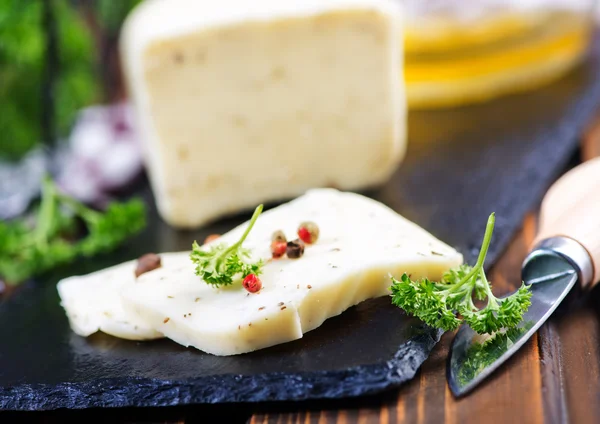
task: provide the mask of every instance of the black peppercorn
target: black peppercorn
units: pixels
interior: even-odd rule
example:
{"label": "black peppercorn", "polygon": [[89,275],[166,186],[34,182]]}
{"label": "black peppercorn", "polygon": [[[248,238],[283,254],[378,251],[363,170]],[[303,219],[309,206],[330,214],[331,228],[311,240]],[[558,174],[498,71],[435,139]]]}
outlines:
{"label": "black peppercorn", "polygon": [[153,253],[149,253],[142,256],[138,259],[137,265],[135,271],[135,276],[136,278],[145,273],[161,267],[161,257]]}
{"label": "black peppercorn", "polygon": [[296,259],[301,257],[304,253],[305,246],[304,242],[299,239],[297,239],[287,243],[286,253],[287,253],[288,258],[292,259]]}

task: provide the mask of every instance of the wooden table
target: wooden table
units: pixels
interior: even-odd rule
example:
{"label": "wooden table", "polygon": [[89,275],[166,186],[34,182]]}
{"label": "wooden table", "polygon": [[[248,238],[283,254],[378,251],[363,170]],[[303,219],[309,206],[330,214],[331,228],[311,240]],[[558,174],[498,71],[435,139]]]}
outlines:
{"label": "wooden table", "polygon": [[[30,421],[51,422],[103,420],[108,422],[229,423],[275,424],[292,423],[304,424],[349,423],[516,423],[600,423],[600,289],[596,289],[587,298],[573,298],[553,316],[523,348],[472,394],[460,400],[454,398],[446,384],[446,360],[453,334],[446,333],[414,379],[396,391],[373,397],[331,402],[289,403],[254,405],[223,405],[141,410],[131,409],[118,410],[58,411],[43,413],[5,413],[0,416],[0,422]],[[510,292],[520,281],[520,266],[536,231],[536,214],[533,210],[525,219],[522,228],[493,269],[490,276],[497,293]],[[585,160],[600,155],[600,113],[582,138],[581,158]]]}

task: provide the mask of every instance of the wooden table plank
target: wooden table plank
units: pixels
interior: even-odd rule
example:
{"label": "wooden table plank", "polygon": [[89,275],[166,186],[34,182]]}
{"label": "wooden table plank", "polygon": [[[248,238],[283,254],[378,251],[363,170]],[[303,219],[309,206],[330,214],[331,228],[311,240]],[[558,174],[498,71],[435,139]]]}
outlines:
{"label": "wooden table plank", "polygon": [[559,374],[562,393],[561,404],[565,405],[566,413],[572,423],[600,423],[600,412],[598,384],[600,377],[599,331],[598,318],[593,308],[599,304],[594,305],[589,303],[568,314],[568,319],[554,320],[545,330],[543,334],[545,337],[548,333],[555,338],[558,347],[560,370]]}
{"label": "wooden table plank", "polygon": [[[577,292],[569,296],[567,307],[561,307],[549,321],[538,333],[540,341],[540,360],[545,398],[544,407],[547,422],[556,423],[569,421],[576,423],[600,423],[600,327],[598,314],[600,303],[600,293],[597,289],[588,294]],[[582,138],[581,159],[585,161],[600,156],[600,115],[599,113]]]}

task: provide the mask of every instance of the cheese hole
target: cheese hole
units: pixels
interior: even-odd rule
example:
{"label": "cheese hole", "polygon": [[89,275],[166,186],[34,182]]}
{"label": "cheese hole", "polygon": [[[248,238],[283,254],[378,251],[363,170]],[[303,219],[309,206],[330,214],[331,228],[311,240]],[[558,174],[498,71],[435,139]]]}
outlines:
{"label": "cheese hole", "polygon": [[271,79],[275,81],[278,81],[284,79],[286,75],[286,70],[282,67],[276,67],[272,69],[271,74]]}
{"label": "cheese hole", "polygon": [[178,52],[174,54],[174,59],[175,63],[182,64],[184,61],[184,57],[182,53]]}
{"label": "cheese hole", "polygon": [[184,146],[180,146],[177,150],[177,155],[180,161],[185,161],[187,160],[189,156],[189,152],[188,148]]}
{"label": "cheese hole", "polygon": [[242,128],[246,127],[246,119],[242,116],[238,115],[234,115],[232,118],[233,123],[235,127]]}

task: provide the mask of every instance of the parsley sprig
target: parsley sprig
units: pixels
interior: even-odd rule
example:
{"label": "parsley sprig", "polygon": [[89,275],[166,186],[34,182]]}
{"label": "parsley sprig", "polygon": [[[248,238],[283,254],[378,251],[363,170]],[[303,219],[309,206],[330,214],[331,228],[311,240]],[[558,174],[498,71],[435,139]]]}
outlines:
{"label": "parsley sprig", "polygon": [[256,208],[247,228],[241,237],[235,244],[228,246],[222,243],[214,246],[208,251],[202,249],[195,240],[193,243],[190,258],[196,265],[195,273],[199,276],[208,284],[216,286],[232,284],[237,279],[242,279],[250,274],[261,275],[263,264],[262,259],[254,263],[249,263],[250,255],[250,250],[242,247],[242,245],[257,220],[263,209],[262,203]]}
{"label": "parsley sprig", "polygon": [[[476,264],[472,267],[464,265],[446,272],[440,282],[433,282],[426,278],[413,282],[406,273],[398,280],[392,277],[392,303],[431,326],[447,330],[455,330],[464,321],[475,331],[480,334],[491,334],[502,329],[515,328],[521,321],[531,302],[531,290],[523,283],[516,292],[505,298],[498,298],[493,294],[483,268],[495,224],[495,216],[492,212],[488,220],[482,246]],[[479,300],[487,300],[486,306],[480,309],[474,304],[473,297]]]}
{"label": "parsley sprig", "polygon": [[[78,257],[89,257],[113,250],[125,240],[145,227],[145,206],[140,200],[135,199],[122,203],[111,203],[106,210],[102,212],[91,209],[78,201],[60,192],[52,180],[47,176],[42,183],[41,201],[33,221],[24,218],[6,222],[0,222],[0,278],[11,284],[17,284],[60,265],[71,263]],[[87,233],[83,238],[79,237],[78,219],[83,222]]]}

